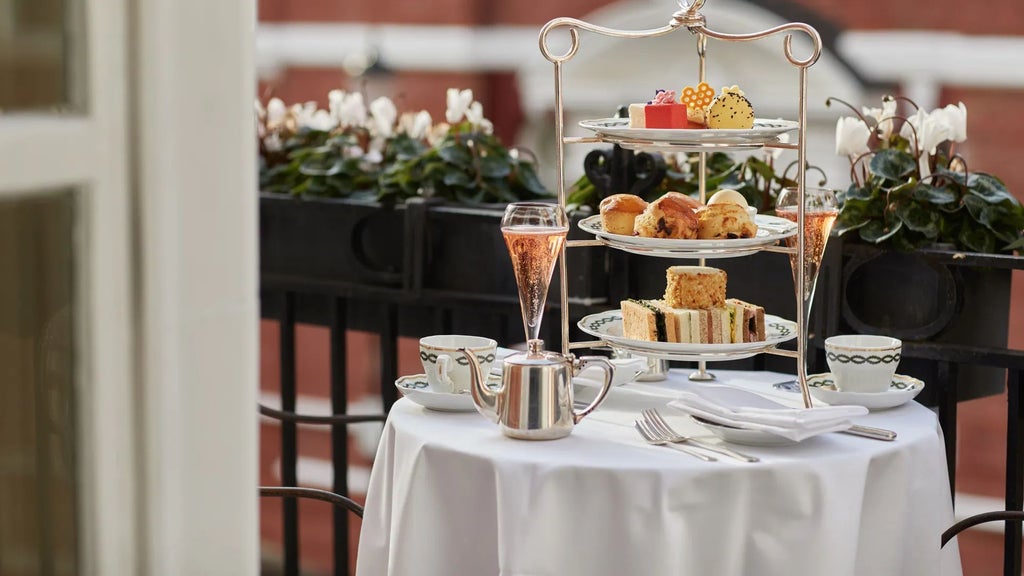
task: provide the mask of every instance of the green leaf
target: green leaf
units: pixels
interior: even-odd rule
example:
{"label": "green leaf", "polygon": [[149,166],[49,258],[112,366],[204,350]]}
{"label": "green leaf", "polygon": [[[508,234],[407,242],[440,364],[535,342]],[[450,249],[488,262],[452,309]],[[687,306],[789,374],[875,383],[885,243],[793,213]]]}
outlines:
{"label": "green leaf", "polygon": [[904,202],[897,206],[895,213],[909,229],[923,234],[928,238],[933,240],[939,236],[939,222],[940,218],[938,214],[924,206],[915,202]]}
{"label": "green leaf", "polygon": [[852,184],[843,194],[843,198],[846,200],[867,200],[878,194],[878,190],[867,186],[861,187]]}
{"label": "green leaf", "polygon": [[881,220],[873,220],[868,223],[859,229],[859,235],[864,241],[875,244],[881,243],[888,239],[901,230],[903,226],[902,220],[896,220],[892,225],[887,226],[885,222]]}
{"label": "green leaf", "polygon": [[996,246],[996,242],[994,237],[991,232],[980,226],[968,226],[963,229],[958,237],[959,243],[977,252],[989,253],[995,252]]}
{"label": "green leaf", "polygon": [[988,174],[982,173],[972,173],[968,179],[968,188],[970,193],[990,203],[997,203],[1007,200],[1013,200],[1014,198],[1007,190],[1002,182],[996,178]]}
{"label": "green leaf", "polygon": [[1021,235],[1017,240],[1003,247],[1003,251],[1015,251],[1024,249],[1024,235]]}
{"label": "green leaf", "polygon": [[444,173],[443,182],[447,187],[466,187],[470,185],[472,181],[470,177],[466,173],[459,171],[448,171]]}
{"label": "green leaf", "polygon": [[747,165],[762,178],[769,180],[774,179],[774,172],[773,168],[761,159],[751,156],[747,161]]}
{"label": "green leaf", "polygon": [[480,172],[483,177],[488,178],[503,178],[507,176],[511,173],[511,168],[506,160],[494,156],[488,156],[480,159]]}
{"label": "green leaf", "polygon": [[835,222],[835,228],[840,235],[851,230],[857,229],[865,225],[872,219],[871,208],[871,200],[849,199],[844,204]]}
{"label": "green leaf", "polygon": [[967,195],[961,200],[966,207],[972,218],[976,221],[981,217],[981,214],[987,206],[987,202],[977,196],[971,195]]}
{"label": "green leaf", "polygon": [[913,192],[913,198],[918,201],[941,205],[954,203],[960,197],[955,190],[949,186],[944,186],[938,187],[925,183],[920,183],[915,188]]}
{"label": "green leaf", "polygon": [[461,167],[468,167],[472,160],[472,155],[467,147],[454,142],[449,142],[438,148],[437,151],[441,159],[448,163]]}
{"label": "green leaf", "polygon": [[872,173],[891,180],[900,181],[905,179],[916,170],[917,165],[914,159],[911,155],[901,151],[889,148],[881,150],[875,154],[870,163],[870,169]]}

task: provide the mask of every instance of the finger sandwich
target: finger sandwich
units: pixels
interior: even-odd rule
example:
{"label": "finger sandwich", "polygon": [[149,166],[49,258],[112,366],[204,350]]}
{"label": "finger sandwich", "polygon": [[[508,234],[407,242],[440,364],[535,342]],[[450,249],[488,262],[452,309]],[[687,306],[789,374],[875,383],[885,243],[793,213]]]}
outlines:
{"label": "finger sandwich", "polygon": [[672,308],[662,300],[648,300],[630,299],[621,302],[623,325],[623,336],[630,339],[660,342],[681,343],[722,344],[765,341],[764,311],[762,307],[734,299],[727,300],[724,306],[702,309]]}

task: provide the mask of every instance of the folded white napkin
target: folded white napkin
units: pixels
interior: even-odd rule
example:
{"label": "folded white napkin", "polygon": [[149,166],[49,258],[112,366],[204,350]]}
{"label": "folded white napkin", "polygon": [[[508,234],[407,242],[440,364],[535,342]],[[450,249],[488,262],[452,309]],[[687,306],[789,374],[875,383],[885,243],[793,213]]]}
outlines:
{"label": "folded white napkin", "polygon": [[822,433],[848,429],[853,424],[851,419],[869,413],[863,406],[834,406],[806,409],[790,408],[749,391],[720,385],[716,386],[693,386],[667,405],[683,412],[720,424],[747,429],[764,431],[796,441],[800,441]]}
{"label": "folded white napkin", "polygon": [[[619,386],[633,381],[643,372],[646,365],[646,360],[642,358],[627,358],[623,359],[609,359],[614,369],[612,381],[612,386]],[[604,375],[601,368],[592,366],[584,369],[576,376],[572,380],[574,384],[589,387],[602,387]]]}

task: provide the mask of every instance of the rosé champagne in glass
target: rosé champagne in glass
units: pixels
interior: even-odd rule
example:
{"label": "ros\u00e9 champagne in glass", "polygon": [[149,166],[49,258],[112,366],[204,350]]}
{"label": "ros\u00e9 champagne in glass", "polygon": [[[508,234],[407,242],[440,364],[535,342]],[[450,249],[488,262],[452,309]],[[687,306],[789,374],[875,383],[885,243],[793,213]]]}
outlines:
{"label": "ros\u00e9 champagne in glass", "polygon": [[[805,292],[802,299],[810,305],[813,297],[820,266],[831,230],[838,214],[838,203],[832,190],[817,188],[805,188],[804,195],[804,258]],[[776,215],[797,223],[797,189],[788,187],[779,197],[776,204]],[[795,287],[797,283],[797,254],[789,254]],[[795,235],[786,239],[787,246],[796,247],[799,238]]]}
{"label": "ros\u00e9 champagne in glass", "polygon": [[561,252],[568,230],[568,220],[563,209],[558,204],[538,203],[512,203],[507,206],[502,222],[501,229],[512,263],[518,287],[525,332],[527,341],[539,339],[539,331],[551,277],[558,257]]}

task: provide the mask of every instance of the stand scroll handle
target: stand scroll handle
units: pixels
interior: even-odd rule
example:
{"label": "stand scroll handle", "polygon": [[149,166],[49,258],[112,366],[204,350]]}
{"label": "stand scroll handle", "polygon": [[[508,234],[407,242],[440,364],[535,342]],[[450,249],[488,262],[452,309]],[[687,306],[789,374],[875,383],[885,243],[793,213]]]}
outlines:
{"label": "stand scroll handle", "polygon": [[[589,23],[578,19],[566,17],[560,17],[551,20],[543,26],[539,34],[539,43],[540,51],[548,61],[556,64],[567,61],[573,58],[579,49],[579,30],[582,30],[612,37],[631,39],[649,38],[667,34],[677,29],[685,23],[675,18],[667,25],[661,28],[631,31],[613,29]],[[550,33],[557,28],[567,28],[570,36],[570,46],[562,55],[554,53],[548,43]]]}
{"label": "stand scroll handle", "polygon": [[809,37],[812,43],[812,52],[806,59],[799,59],[793,54],[792,45],[792,34],[787,34],[784,40],[784,53],[789,62],[798,68],[806,68],[812,65],[819,59],[822,48],[822,43],[819,33],[814,28],[807,24],[798,22],[784,24],[759,32],[744,34],[731,34],[717,32],[702,26],[690,30],[696,33],[701,33],[714,39],[729,41],[751,41],[765,38],[776,34],[793,31],[803,32]]}

